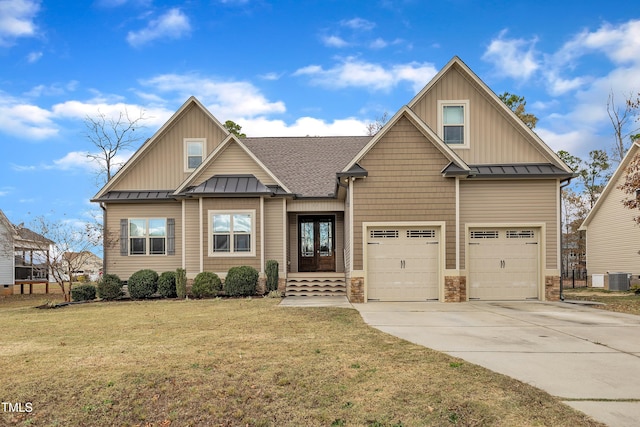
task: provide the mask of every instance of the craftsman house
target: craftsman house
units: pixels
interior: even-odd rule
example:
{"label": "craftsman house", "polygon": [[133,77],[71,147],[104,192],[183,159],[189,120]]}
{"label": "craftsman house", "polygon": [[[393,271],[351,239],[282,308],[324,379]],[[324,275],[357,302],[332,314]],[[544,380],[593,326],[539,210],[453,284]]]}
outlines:
{"label": "craftsman house", "polygon": [[104,248],[106,273],[115,273],[125,280],[140,268],[152,268],[159,272],[184,268],[191,279],[201,271],[212,271],[223,277],[231,266],[251,265],[263,274],[266,260],[279,261],[281,284],[287,295],[346,294],[352,303],[370,300],[435,301],[558,299],[560,264],[560,185],[572,177],[572,171],[456,56],[409,103],[398,111],[375,136],[272,138],[239,138],[228,132],[195,97],[190,98],[156,134],[146,142],[92,200],[103,207],[107,234],[114,243]]}

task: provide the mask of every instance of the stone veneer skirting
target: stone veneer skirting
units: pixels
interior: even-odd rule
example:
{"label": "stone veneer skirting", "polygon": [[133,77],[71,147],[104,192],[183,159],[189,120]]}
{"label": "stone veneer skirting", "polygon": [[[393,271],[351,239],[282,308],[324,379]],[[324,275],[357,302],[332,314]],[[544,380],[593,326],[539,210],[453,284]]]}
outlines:
{"label": "stone veneer skirting", "polygon": [[560,276],[545,276],[545,297],[547,301],[560,301]]}
{"label": "stone veneer skirting", "polygon": [[444,293],[445,291],[444,300],[446,302],[465,302],[467,299],[466,280],[466,276],[445,276],[445,286]]}
{"label": "stone veneer skirting", "polygon": [[352,303],[364,303],[364,277],[353,277],[347,280],[347,296],[348,300]]}

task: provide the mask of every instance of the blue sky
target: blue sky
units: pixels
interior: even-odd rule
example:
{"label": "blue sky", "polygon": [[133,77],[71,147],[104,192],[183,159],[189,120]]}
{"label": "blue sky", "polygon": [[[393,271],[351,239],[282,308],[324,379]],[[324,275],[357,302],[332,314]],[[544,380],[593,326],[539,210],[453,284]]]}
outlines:
{"label": "blue sky", "polygon": [[220,121],[235,120],[249,136],[328,135],[364,135],[367,123],[406,104],[456,54],[498,94],[507,91],[525,96],[528,110],[540,118],[536,132],[555,150],[563,149],[583,157],[594,148],[610,148],[613,141],[611,124],[606,111],[607,97],[612,90],[618,101],[640,91],[640,2],[634,1],[437,1],[400,0],[336,1],[206,0],[181,2],[141,0],[54,1],[0,0],[0,207],[14,223],[29,222],[38,214],[82,222],[97,208],[88,201],[100,189],[94,166],[85,155],[94,149],[86,137],[83,119],[100,111],[110,116],[126,109],[135,114],[144,109],[147,137],[160,127],[188,97],[195,94]]}

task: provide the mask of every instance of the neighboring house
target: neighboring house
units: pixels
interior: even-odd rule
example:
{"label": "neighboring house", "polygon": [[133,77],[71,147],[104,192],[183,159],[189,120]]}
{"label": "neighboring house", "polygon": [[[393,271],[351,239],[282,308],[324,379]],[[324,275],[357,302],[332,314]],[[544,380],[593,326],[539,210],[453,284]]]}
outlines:
{"label": "neighboring house", "polygon": [[103,263],[101,258],[89,251],[84,251],[80,252],[65,252],[62,258],[66,263],[66,267],[63,267],[65,272],[68,268],[69,264],[75,268],[72,274],[76,279],[79,276],[84,276],[91,281],[97,281],[99,278],[103,267]]}
{"label": "neighboring house", "polygon": [[12,289],[9,293],[13,293],[13,285],[20,285],[20,293],[24,293],[24,285],[28,285],[30,294],[34,284],[45,284],[48,293],[49,276],[46,261],[53,242],[41,235],[23,226],[23,224],[13,226],[0,209],[0,284],[3,289]]}
{"label": "neighboring house", "polygon": [[624,207],[622,201],[631,197],[618,188],[625,180],[625,170],[634,157],[640,152],[640,145],[634,142],[604,189],[601,195],[581,226],[579,230],[586,230],[586,265],[590,283],[594,275],[602,275],[619,272],[628,273],[637,277],[640,273],[640,226],[632,219],[640,213]]}
{"label": "neighboring house", "polygon": [[374,137],[236,138],[192,96],[92,199],[104,208],[106,233],[115,244],[105,247],[105,273],[115,273],[125,280],[138,269],[151,268],[159,272],[185,268],[190,279],[203,270],[224,276],[230,267],[250,264],[263,274],[266,260],[275,259],[280,265],[281,290],[286,287],[287,296],[345,292],[350,301],[385,300],[411,301],[424,300],[454,301],[483,300],[558,299],[560,267],[560,184],[573,176],[568,166],[497,97],[460,59],[455,56],[409,104],[398,111]]}

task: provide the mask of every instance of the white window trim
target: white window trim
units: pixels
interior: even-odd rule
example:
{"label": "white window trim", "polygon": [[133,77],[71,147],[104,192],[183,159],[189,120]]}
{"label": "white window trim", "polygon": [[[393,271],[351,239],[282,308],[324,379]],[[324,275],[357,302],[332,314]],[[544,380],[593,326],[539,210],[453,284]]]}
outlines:
{"label": "white window trim", "polygon": [[[167,218],[157,217],[150,217],[146,218],[138,217],[136,218],[128,218],[127,233],[128,243],[128,256],[139,257],[146,257],[153,256],[151,257],[167,256],[168,252],[167,247],[168,239]],[[165,243],[164,247],[165,249],[163,254],[154,254],[150,253],[151,249],[150,244],[150,238],[160,238],[157,236],[150,236],[149,231],[149,220],[163,220],[165,223],[165,233],[164,237]],[[130,233],[131,231],[131,220],[144,220],[146,225],[145,226],[146,232],[144,237],[145,239],[145,254],[134,254],[130,251],[132,251],[131,239],[138,238],[143,238],[139,236],[132,237]]]}
{"label": "white window trim", "polygon": [[464,149],[470,149],[470,104],[469,100],[438,100],[437,123],[438,131],[438,135],[444,142],[443,119],[443,108],[446,106],[463,106],[464,110],[464,128],[463,132],[464,144],[446,144],[453,149],[459,148]]}
{"label": "white window trim", "polygon": [[183,138],[183,147],[184,167],[184,171],[188,173],[188,172],[192,172],[197,168],[188,168],[188,145],[191,143],[201,143],[203,148],[202,153],[202,163],[207,155],[207,142],[206,138]]}
{"label": "white window trim", "polygon": [[[208,257],[256,257],[256,210],[208,210]],[[251,252],[237,252],[233,251],[227,252],[213,252],[213,216],[217,214],[226,214],[230,215],[237,214],[251,214],[251,234],[250,236]],[[231,235],[230,242],[233,246],[233,231],[229,234]]]}

